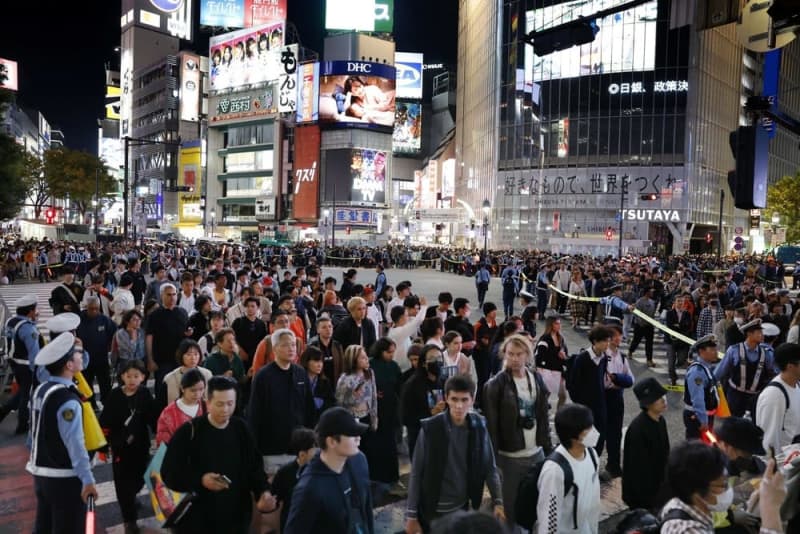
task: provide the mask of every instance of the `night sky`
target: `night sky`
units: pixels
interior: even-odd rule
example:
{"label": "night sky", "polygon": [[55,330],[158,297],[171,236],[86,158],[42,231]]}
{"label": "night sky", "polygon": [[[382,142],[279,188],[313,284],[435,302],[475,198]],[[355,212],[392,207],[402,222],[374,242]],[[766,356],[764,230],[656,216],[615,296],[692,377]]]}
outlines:
{"label": "night sky", "polygon": [[[15,2],[13,13],[7,11],[0,35],[0,56],[19,62],[20,89],[17,100],[22,106],[40,110],[53,127],[59,127],[64,131],[67,147],[96,153],[97,137],[96,120],[104,115],[105,71],[106,62],[118,70],[119,56],[114,50],[120,41],[121,2],[114,0],[98,2],[81,2],[52,0],[43,4],[39,2]],[[455,64],[457,49],[457,0],[395,0],[395,38],[397,50],[426,53],[425,63]],[[324,35],[324,0],[289,0],[289,20],[296,25],[303,45],[321,53]],[[208,28],[198,32],[196,22],[194,43],[182,42],[182,48],[208,54]]]}

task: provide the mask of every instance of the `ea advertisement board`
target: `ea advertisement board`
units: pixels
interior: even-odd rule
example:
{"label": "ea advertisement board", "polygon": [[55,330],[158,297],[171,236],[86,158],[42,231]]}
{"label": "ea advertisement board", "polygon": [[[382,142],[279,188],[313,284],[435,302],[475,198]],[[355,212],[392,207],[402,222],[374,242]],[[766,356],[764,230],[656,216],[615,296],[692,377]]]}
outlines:
{"label": "ea advertisement board", "polygon": [[395,120],[395,67],[384,64],[354,61],[330,61],[321,63],[320,72],[320,86],[319,117],[321,122],[342,127],[372,128],[392,132]]}
{"label": "ea advertisement board", "polygon": [[284,43],[284,23],[269,24],[215,36],[210,39],[210,70],[209,74],[211,90],[216,91],[240,87],[261,82],[277,80],[280,74],[280,66],[281,53]]}
{"label": "ea advertisement board", "polygon": [[424,61],[423,54],[417,53],[397,52],[395,56],[396,80],[397,98],[422,99],[423,93],[423,69]]}

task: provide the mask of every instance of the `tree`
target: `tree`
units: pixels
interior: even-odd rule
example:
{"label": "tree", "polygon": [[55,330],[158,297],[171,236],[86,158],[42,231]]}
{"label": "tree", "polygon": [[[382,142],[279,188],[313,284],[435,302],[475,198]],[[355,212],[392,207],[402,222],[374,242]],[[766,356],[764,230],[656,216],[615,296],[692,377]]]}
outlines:
{"label": "tree", "polygon": [[787,242],[792,243],[800,241],[800,171],[794,176],[785,176],[769,187],[767,193],[767,207],[764,214],[765,220],[770,221],[774,213],[780,217],[780,225],[786,227],[786,236]]}
{"label": "tree", "polygon": [[45,206],[51,198],[49,185],[44,174],[44,166],[42,160],[32,154],[26,153],[24,156],[24,164],[23,179],[30,199],[32,200],[36,219],[39,219],[42,211]]}
{"label": "tree", "polygon": [[115,180],[109,173],[104,161],[96,156],[86,152],[71,150],[66,148],[50,149],[45,153],[44,162],[44,171],[50,194],[56,198],[69,198],[83,217],[94,199],[97,187],[98,200],[107,196],[115,190]]}
{"label": "tree", "polygon": [[23,206],[27,193],[27,189],[23,179],[24,165],[24,150],[9,136],[0,133],[0,220],[15,218]]}

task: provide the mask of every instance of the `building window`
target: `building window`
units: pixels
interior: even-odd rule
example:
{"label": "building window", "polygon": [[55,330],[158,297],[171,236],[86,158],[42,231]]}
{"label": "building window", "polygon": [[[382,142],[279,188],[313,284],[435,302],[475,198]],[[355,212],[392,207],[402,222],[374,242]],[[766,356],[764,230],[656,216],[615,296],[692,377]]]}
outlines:
{"label": "building window", "polygon": [[246,196],[250,197],[255,196],[273,196],[273,177],[269,176],[264,177],[233,178],[224,180],[223,185],[223,196],[227,197]]}
{"label": "building window", "polygon": [[228,154],[224,159],[224,169],[226,173],[262,171],[272,171],[273,167],[273,159],[274,155],[273,150],[266,150],[262,151],[236,153]]}
{"label": "building window", "polygon": [[270,144],[274,143],[274,123],[269,123],[234,127],[229,128],[226,133],[225,142],[225,148],[250,145],[255,144]]}
{"label": "building window", "polygon": [[253,204],[246,205],[242,204],[229,204],[223,206],[223,215],[222,222],[246,222],[255,221],[255,205]]}

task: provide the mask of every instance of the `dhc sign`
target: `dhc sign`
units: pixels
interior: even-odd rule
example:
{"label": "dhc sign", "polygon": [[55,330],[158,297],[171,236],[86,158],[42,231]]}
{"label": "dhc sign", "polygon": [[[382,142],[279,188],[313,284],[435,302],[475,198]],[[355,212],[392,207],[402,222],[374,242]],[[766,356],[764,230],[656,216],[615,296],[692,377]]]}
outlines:
{"label": "dhc sign", "polygon": [[369,63],[351,62],[347,62],[347,73],[353,72],[362,73],[370,73],[372,69],[372,65]]}

